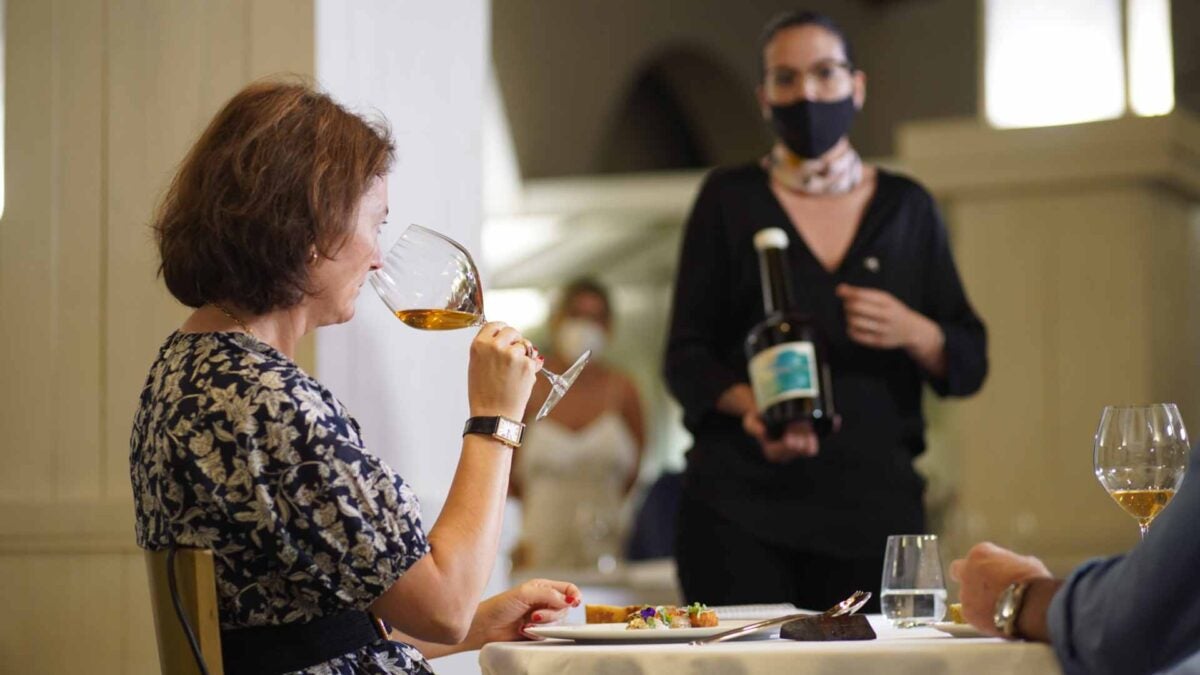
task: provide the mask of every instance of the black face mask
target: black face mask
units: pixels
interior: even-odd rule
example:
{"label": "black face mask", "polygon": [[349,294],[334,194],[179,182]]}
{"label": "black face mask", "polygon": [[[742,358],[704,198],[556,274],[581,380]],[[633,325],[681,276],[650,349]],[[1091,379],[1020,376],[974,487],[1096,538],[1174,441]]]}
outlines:
{"label": "black face mask", "polygon": [[852,95],[834,102],[822,102],[803,99],[785,106],[771,106],[771,125],[775,133],[791,151],[804,158],[817,158],[823,155],[848,133],[856,113]]}

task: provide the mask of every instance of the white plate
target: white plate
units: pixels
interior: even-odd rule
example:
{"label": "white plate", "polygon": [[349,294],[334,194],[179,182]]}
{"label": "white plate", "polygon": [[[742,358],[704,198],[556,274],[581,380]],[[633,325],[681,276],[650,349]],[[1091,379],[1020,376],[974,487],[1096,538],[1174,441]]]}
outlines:
{"label": "white plate", "polygon": [[[752,620],[721,620],[718,626],[697,628],[651,629],[628,630],[625,623],[588,624],[584,625],[553,625],[528,628],[526,632],[540,637],[565,639],[586,643],[615,642],[671,642],[688,641],[717,634],[752,623]],[[748,636],[765,637],[779,630],[778,625],[752,633]]]}
{"label": "white plate", "polygon": [[940,631],[956,637],[965,638],[989,637],[971,625],[952,622],[938,622],[930,625]]}

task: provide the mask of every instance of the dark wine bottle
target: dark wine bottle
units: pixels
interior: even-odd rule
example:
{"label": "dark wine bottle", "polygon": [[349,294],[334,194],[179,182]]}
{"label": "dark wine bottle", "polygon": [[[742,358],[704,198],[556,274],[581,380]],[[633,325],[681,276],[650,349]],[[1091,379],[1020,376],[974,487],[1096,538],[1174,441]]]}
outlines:
{"label": "dark wine bottle", "polygon": [[758,252],[765,318],[750,331],[745,342],[751,386],[768,435],[772,439],[780,438],[789,424],[795,422],[808,422],[821,437],[832,431],[835,415],[824,339],[811,317],[800,312],[794,302],[787,253],[789,242],[786,232],[778,228],[767,228],[756,233],[753,244]]}

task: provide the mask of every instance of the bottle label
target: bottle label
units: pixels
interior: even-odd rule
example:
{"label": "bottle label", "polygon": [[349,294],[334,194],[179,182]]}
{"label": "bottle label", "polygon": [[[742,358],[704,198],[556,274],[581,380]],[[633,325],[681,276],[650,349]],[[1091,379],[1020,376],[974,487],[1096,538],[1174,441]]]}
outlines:
{"label": "bottle label", "polygon": [[819,381],[817,376],[815,351],[812,342],[792,342],[777,345],[758,353],[749,361],[749,373],[756,402],[760,413],[778,402],[799,398],[817,398],[819,391]]}

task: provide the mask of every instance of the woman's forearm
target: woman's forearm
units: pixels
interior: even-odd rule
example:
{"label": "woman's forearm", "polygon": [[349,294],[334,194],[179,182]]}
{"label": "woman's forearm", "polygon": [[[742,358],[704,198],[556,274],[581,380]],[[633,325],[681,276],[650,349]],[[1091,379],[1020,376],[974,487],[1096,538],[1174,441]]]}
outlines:
{"label": "woman's forearm", "polygon": [[754,396],[751,387],[745,383],[738,383],[728,388],[719,396],[716,406],[717,410],[728,415],[740,418],[755,408]]}
{"label": "woman's forearm", "polygon": [[438,595],[453,613],[468,622],[473,615],[492,571],[499,543],[499,537],[512,457],[511,449],[498,441],[484,436],[472,434],[465,437],[459,463],[441,514],[429,533],[430,553],[439,573],[441,583]]}
{"label": "woman's forearm", "polygon": [[389,637],[393,641],[406,643],[417,649],[427,659],[434,659],[480,648],[469,644],[469,639],[455,644],[441,644],[418,639],[393,629]]}

